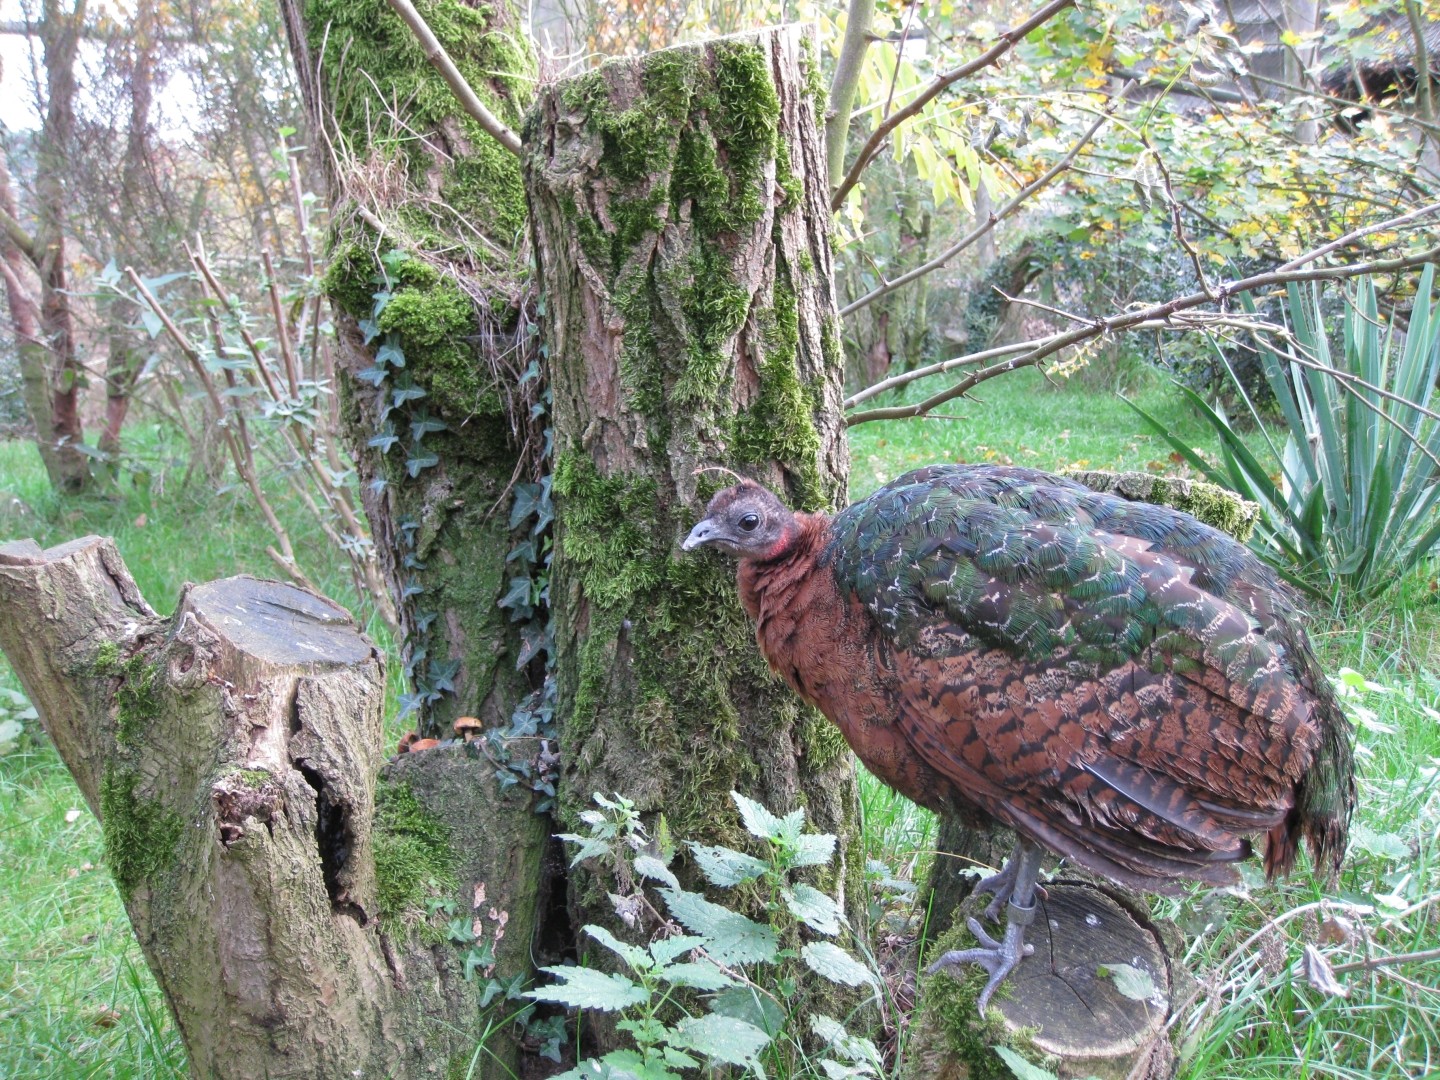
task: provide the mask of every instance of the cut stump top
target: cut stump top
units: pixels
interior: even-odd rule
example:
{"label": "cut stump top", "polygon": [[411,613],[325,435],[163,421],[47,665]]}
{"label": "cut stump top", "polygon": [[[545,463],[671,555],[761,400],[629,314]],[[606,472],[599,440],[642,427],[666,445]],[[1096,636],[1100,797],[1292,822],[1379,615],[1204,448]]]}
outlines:
{"label": "cut stump top", "polygon": [[[1048,898],[1039,901],[1042,910],[1026,933],[1026,942],[1034,946],[1034,954],[1024,959],[1012,977],[1009,995],[992,1003],[1013,1027],[1039,1029],[1033,1040],[1038,1049],[1065,1059],[1122,1057],[1134,1053],[1157,1037],[1167,1017],[1170,985],[1168,965],[1154,934],[1139,926],[1131,915],[1112,898],[1096,888],[1078,884],[1047,885]],[[1114,978],[1097,972],[1118,964],[1127,964],[1148,973],[1157,991],[1150,999],[1136,1000],[1121,994]]]}
{"label": "cut stump top", "polygon": [[346,610],[328,600],[290,584],[244,576],[237,576],[196,586],[186,596],[183,607],[208,624],[237,649],[264,662],[287,665],[314,663],[333,665],[359,664],[371,656],[371,647]]}

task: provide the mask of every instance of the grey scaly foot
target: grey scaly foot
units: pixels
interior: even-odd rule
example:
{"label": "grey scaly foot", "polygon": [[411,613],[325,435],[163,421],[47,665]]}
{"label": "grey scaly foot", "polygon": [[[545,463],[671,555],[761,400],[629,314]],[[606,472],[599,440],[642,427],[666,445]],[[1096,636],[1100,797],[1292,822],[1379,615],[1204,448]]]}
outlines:
{"label": "grey scaly foot", "polygon": [[1024,930],[1035,918],[1037,905],[1021,908],[1012,903],[1008,907],[1007,926],[1002,940],[996,942],[973,917],[967,920],[967,927],[980,943],[978,947],[962,950],[953,950],[942,955],[927,968],[927,974],[933,974],[946,969],[959,978],[958,968],[964,964],[973,963],[983,967],[990,976],[977,1001],[978,1011],[983,1018],[991,996],[1020,963],[1022,958],[1033,953],[1033,946],[1023,943]]}
{"label": "grey scaly foot", "polygon": [[1007,858],[1001,870],[978,881],[974,888],[975,894],[991,894],[993,898],[984,911],[984,917],[991,922],[996,922],[1003,907],[1010,899],[1021,860],[1013,852],[1011,857]]}

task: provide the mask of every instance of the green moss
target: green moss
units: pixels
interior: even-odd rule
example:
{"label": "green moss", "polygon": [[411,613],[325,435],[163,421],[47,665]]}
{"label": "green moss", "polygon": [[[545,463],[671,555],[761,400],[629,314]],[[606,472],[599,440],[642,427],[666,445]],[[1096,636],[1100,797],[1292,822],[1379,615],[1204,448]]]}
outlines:
{"label": "green moss", "polygon": [[759,46],[746,42],[725,41],[715,44],[715,89],[718,108],[709,119],[727,150],[727,165],[732,179],[732,220],[736,226],[757,221],[764,214],[770,195],[764,182],[765,166],[776,153],[776,136],[780,105],[765,53]]}
{"label": "green moss", "polygon": [[564,532],[560,540],[566,557],[583,568],[582,581],[587,597],[600,607],[613,607],[663,579],[665,555],[657,549],[656,487],[652,478],[602,477],[589,457],[579,451],[567,450],[556,459],[553,487],[559,512],[563,514]]}
{"label": "green moss", "polygon": [[814,423],[815,405],[810,388],[801,382],[798,369],[798,320],[796,296],[781,274],[772,293],[773,307],[760,315],[766,354],[759,371],[760,389],[756,403],[736,418],[734,447],[739,460],[758,464],[773,458],[785,465],[794,482],[801,510],[821,510],[827,501],[819,471],[820,438]]}
{"label": "green moss", "polygon": [[[1014,1080],[1010,1069],[994,1051],[994,1045],[1005,1045],[1041,1068],[1051,1068],[1056,1063],[1033,1044],[1034,1029],[1023,1029],[1012,1034],[993,1006],[983,1020],[978,1019],[976,1005],[989,975],[977,965],[966,965],[959,978],[947,971],[921,977],[915,1030],[936,1024],[944,1036],[946,1048],[967,1067],[965,1074],[971,1080]],[[963,918],[957,916],[956,925],[934,942],[928,951],[930,960],[951,949],[965,949],[979,944],[965,927]],[[1008,997],[1011,988],[1007,982],[996,991],[996,997]]]}
{"label": "green moss", "polygon": [[329,263],[322,279],[322,291],[339,306],[353,317],[366,319],[371,313],[375,288],[370,279],[375,270],[373,248],[367,247],[358,240],[354,239],[332,245]]}
{"label": "green moss", "polygon": [[270,780],[272,775],[268,770],[256,769],[242,769],[236,774],[244,785],[252,789],[260,789]]}
{"label": "green moss", "polygon": [[447,416],[465,418],[477,413],[493,412],[498,406],[498,397],[487,373],[479,363],[471,340],[478,322],[473,303],[450,279],[438,278],[427,287],[406,286],[396,290],[377,320],[380,330],[399,333],[408,371],[429,391],[433,407]]}
{"label": "green moss", "polygon": [[797,265],[800,272],[807,275],[813,273],[815,269],[814,261],[810,251],[807,249],[800,251],[797,260]]}
{"label": "green moss", "polygon": [[391,782],[381,778],[376,787],[375,817],[373,843],[379,909],[382,921],[399,920],[423,911],[426,900],[450,895],[458,888],[457,861],[448,828],[425,810],[407,784]]}
{"label": "green moss", "polygon": [[[513,236],[526,224],[523,185],[518,159],[493,140],[464,112],[446,83],[426,60],[413,34],[382,0],[306,0],[305,13],[308,26],[322,28],[327,48],[322,60],[337,129],[359,159],[395,153],[403,157],[415,178],[434,161],[428,144],[412,134],[448,131],[463,135],[464,145],[449,145],[449,160],[439,174],[441,200],[481,231],[497,237]],[[505,3],[472,4],[457,0],[431,0],[418,6],[432,30],[484,104],[512,129],[517,127],[532,91],[535,60],[522,33],[518,13]],[[405,124],[385,121],[384,108],[397,102]]]}
{"label": "green moss", "polygon": [[803,711],[800,732],[800,740],[808,766],[817,771],[825,769],[849,751],[849,747],[839,729],[815,709],[807,706]]}
{"label": "green moss", "polygon": [[813,101],[817,118],[823,122],[828,106],[828,92],[813,37],[808,34],[801,38],[801,51],[800,66],[807,93]]}
{"label": "green moss", "polygon": [[1188,494],[1176,492],[1172,501],[1166,500],[1167,504],[1193,516],[1199,520],[1232,536],[1243,543],[1248,541],[1253,533],[1258,515],[1256,506],[1247,503],[1234,493],[1205,481],[1191,481]]}
{"label": "green moss", "polygon": [[146,651],[142,650],[125,659],[121,660],[119,646],[112,642],[105,642],[98,648],[93,670],[97,675],[120,680],[113,694],[116,712],[116,739],[123,747],[132,745],[159,713],[159,665],[151,661]]}
{"label": "green moss", "polygon": [[175,862],[184,827],[183,819],[157,799],[136,795],[140,780],[139,774],[124,767],[109,765],[103,774],[100,791],[100,818],[107,861],[122,897],[128,900],[137,886],[165,870]]}

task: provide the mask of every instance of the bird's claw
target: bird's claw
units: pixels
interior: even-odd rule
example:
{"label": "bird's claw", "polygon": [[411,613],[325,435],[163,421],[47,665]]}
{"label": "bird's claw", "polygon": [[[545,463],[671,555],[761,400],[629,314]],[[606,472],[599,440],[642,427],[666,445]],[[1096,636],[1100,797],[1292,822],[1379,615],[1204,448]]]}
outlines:
{"label": "bird's claw", "polygon": [[[954,975],[961,965],[971,963],[977,964],[989,973],[989,978],[977,1001],[978,1012],[983,1016],[993,993],[1018,966],[1024,956],[1033,955],[1034,947],[1023,942],[1024,928],[1033,918],[1035,908],[1019,909],[1012,906],[1010,912],[1011,918],[1002,940],[997,941],[988,934],[976,918],[966,920],[969,930],[981,944],[977,947],[963,950],[952,950],[942,955],[927,968],[927,974],[933,974],[946,969]],[[1021,912],[1021,919],[1015,919],[1017,912]]]}

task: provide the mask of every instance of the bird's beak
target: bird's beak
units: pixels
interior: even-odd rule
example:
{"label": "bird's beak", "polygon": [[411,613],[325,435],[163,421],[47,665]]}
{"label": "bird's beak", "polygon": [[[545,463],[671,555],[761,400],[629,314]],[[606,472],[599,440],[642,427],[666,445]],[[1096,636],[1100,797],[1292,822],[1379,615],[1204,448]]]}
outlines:
{"label": "bird's beak", "polygon": [[696,524],[681,545],[683,551],[691,551],[715,537],[716,531],[714,524],[709,518],[705,518]]}

